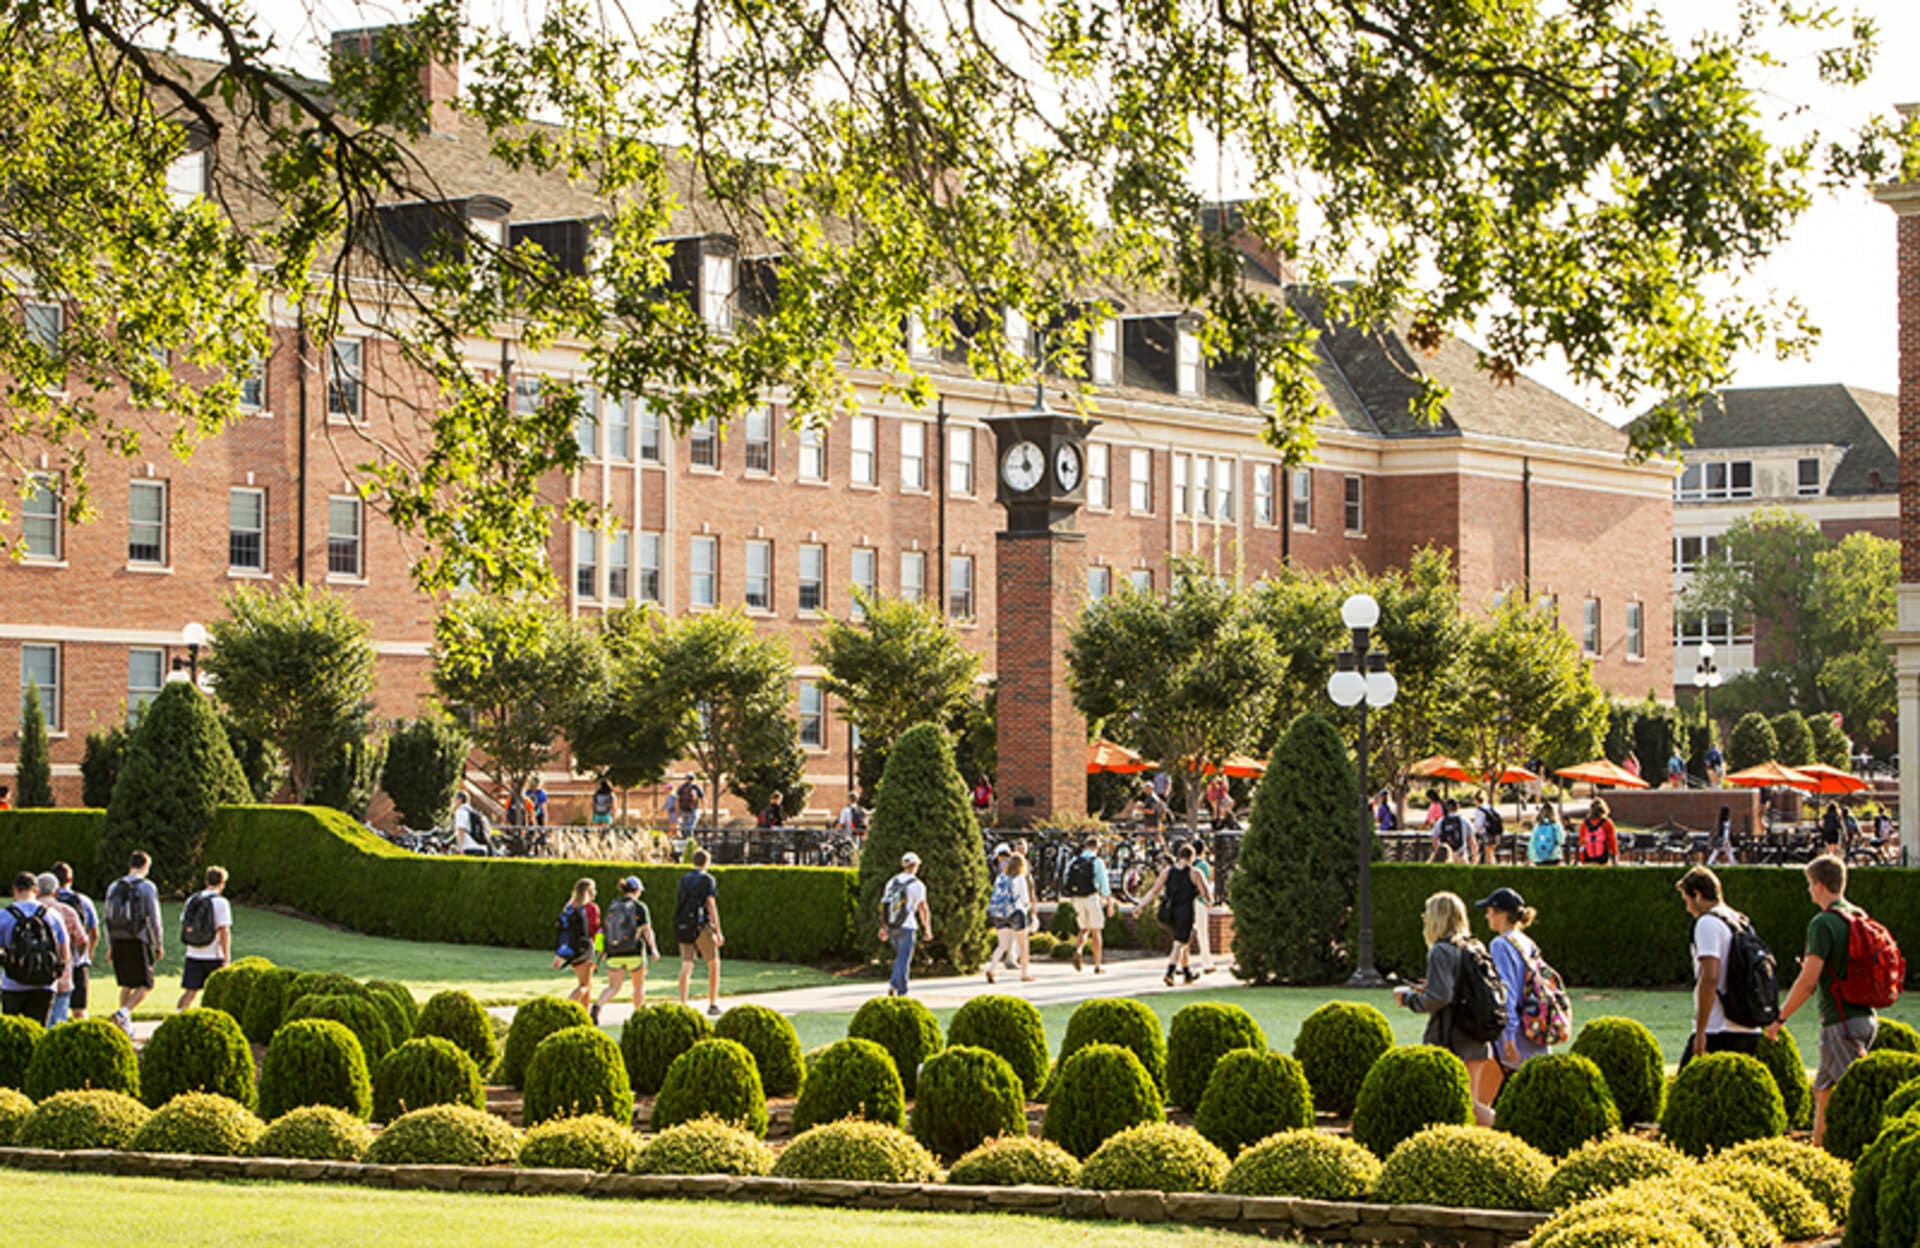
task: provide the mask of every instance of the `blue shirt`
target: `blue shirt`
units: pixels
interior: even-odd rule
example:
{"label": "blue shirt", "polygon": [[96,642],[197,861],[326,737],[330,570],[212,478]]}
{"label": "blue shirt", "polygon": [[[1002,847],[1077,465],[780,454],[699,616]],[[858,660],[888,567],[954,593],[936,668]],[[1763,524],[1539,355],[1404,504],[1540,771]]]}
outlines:
{"label": "blue shirt", "polygon": [[1514,1045],[1521,1061],[1547,1053],[1548,1049],[1528,1039],[1522,1032],[1520,1015],[1525,983],[1526,959],[1534,946],[1530,938],[1512,933],[1502,933],[1491,942],[1490,951],[1506,992],[1506,1022],[1496,1056],[1505,1059],[1504,1046],[1510,1042]]}
{"label": "blue shirt", "polygon": [[1093,878],[1095,895],[1106,898],[1111,896],[1109,875],[1105,861],[1092,851],[1083,849],[1079,856],[1083,858],[1090,858],[1093,863]]}
{"label": "blue shirt", "polygon": [[1562,854],[1563,833],[1556,821],[1546,820],[1537,824],[1532,832],[1532,860],[1536,865],[1560,861]]}
{"label": "blue shirt", "polygon": [[[43,908],[36,900],[14,901],[9,908],[0,909],[0,949],[4,949],[11,938],[16,921],[12,908],[16,906],[22,915],[30,916]],[[17,982],[9,972],[0,972],[0,991],[52,991],[53,985],[30,985]],[[56,946],[64,951],[69,943],[64,922],[56,915],[48,911],[48,922],[54,934]]]}

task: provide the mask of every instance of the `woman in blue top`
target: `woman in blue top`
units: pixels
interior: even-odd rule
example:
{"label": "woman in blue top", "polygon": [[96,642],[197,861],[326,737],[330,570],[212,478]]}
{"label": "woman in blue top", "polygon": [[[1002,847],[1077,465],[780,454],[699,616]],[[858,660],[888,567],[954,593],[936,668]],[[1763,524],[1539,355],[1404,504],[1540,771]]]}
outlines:
{"label": "woman in blue top", "polygon": [[1521,1009],[1528,963],[1537,955],[1537,945],[1524,931],[1537,915],[1513,889],[1501,887],[1475,905],[1484,911],[1488,925],[1497,935],[1488,947],[1505,989],[1507,1021],[1501,1037],[1495,1047],[1496,1058],[1505,1072],[1509,1074],[1530,1058],[1547,1053],[1549,1049],[1528,1039],[1521,1029]]}
{"label": "woman in blue top", "polygon": [[1543,802],[1538,810],[1530,841],[1530,858],[1533,866],[1557,865],[1562,861],[1564,835],[1563,826],[1551,803]]}

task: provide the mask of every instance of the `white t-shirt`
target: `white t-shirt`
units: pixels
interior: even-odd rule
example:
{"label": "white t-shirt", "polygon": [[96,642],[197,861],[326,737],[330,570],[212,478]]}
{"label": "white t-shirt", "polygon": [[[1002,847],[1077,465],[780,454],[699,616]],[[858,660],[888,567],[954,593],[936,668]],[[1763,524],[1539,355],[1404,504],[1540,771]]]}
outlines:
{"label": "white t-shirt", "polygon": [[232,923],[231,906],[225,896],[213,895],[211,899],[214,913],[214,924],[216,931],[216,941],[206,946],[187,946],[185,954],[188,959],[211,961],[219,961],[224,958],[218,943],[217,932],[221,929],[229,929]]}
{"label": "white t-shirt", "polygon": [[470,836],[472,825],[472,806],[468,803],[462,803],[456,807],[453,817],[453,826],[456,833],[456,851],[462,853],[470,849],[481,848]]}
{"label": "white t-shirt", "polygon": [[[905,877],[906,918],[898,925],[901,930],[918,930],[919,907],[927,900],[926,885],[916,877],[901,875]],[[903,878],[897,875],[896,879]]]}
{"label": "white t-shirt", "polygon": [[[1736,913],[1723,904],[1696,919],[1693,930],[1692,939],[1697,985],[1699,978],[1699,958],[1710,957],[1718,959],[1722,983],[1724,983],[1733,934],[1729,924],[1737,919]],[[1719,1032],[1748,1033],[1756,1030],[1730,1023],[1724,1016],[1721,995],[1716,991],[1706,1030],[1710,1033]]]}

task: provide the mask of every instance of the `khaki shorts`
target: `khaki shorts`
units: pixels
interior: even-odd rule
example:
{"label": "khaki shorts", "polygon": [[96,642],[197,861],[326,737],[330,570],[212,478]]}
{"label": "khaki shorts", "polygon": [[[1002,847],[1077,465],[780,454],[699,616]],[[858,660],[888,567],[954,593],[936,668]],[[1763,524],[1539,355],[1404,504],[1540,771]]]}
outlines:
{"label": "khaki shorts", "polygon": [[711,928],[702,928],[699,933],[695,942],[679,942],[680,959],[689,964],[697,959],[712,962],[718,955],[718,951]]}
{"label": "khaki shorts", "polygon": [[1096,895],[1071,898],[1077,927],[1080,932],[1095,933],[1102,932],[1106,923],[1106,899]]}
{"label": "khaki shorts", "polygon": [[1816,1090],[1827,1090],[1836,1085],[1849,1066],[1868,1051],[1877,1033],[1877,1017],[1866,1016],[1847,1019],[1842,1023],[1822,1027],[1819,1038],[1819,1062],[1813,1085]]}

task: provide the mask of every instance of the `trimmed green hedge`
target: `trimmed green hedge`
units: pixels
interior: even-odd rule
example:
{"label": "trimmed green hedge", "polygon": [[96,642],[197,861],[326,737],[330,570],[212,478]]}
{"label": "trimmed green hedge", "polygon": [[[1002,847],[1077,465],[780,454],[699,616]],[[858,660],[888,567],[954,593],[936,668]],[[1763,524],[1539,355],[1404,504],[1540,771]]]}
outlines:
{"label": "trimmed green hedge", "polygon": [[36,809],[0,811],[0,871],[8,880],[21,871],[44,872],[55,861],[67,861],[74,869],[76,886],[98,899],[104,898],[104,885],[125,870],[125,862],[114,864],[115,870],[105,870],[100,862],[100,839],[107,815],[103,809]]}

